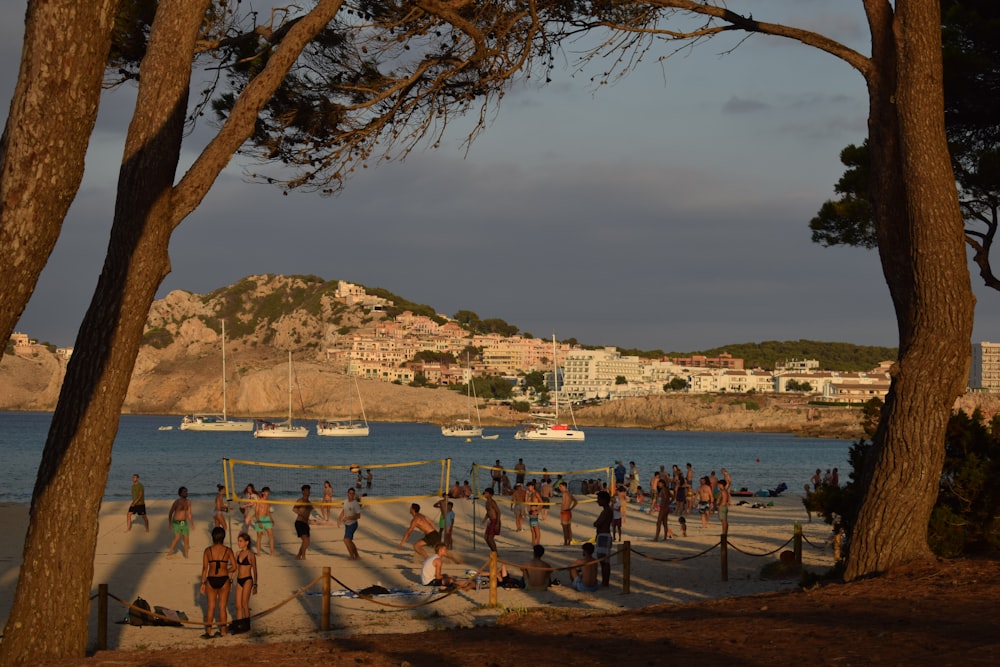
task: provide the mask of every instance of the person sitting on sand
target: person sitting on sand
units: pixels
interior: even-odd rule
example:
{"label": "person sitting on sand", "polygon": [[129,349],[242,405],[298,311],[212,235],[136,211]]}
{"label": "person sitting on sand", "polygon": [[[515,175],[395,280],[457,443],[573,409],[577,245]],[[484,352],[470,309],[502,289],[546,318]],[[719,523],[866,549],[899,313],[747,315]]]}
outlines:
{"label": "person sitting on sand", "polygon": [[525,590],[544,591],[550,586],[550,575],[552,568],[542,557],[545,552],[545,548],[539,544],[533,546],[533,559],[521,567],[524,585]]}
{"label": "person sitting on sand", "polygon": [[583,556],[579,559],[571,563],[569,571],[572,579],[572,586],[575,590],[585,592],[593,592],[599,590],[599,585],[597,580],[598,564],[593,555],[595,548],[593,543],[587,542],[582,545]]}
{"label": "person sitting on sand", "polygon": [[447,545],[438,542],[434,549],[434,553],[424,561],[421,572],[421,584],[438,588],[442,590],[455,587],[462,589],[470,588],[475,583],[471,580],[460,582],[450,575],[442,572],[444,559],[447,555]]}

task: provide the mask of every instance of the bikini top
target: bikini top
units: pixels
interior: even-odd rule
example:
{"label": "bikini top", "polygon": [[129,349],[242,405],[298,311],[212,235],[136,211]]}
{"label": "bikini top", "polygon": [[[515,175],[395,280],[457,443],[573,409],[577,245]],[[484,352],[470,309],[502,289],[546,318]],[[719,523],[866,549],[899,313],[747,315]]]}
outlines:
{"label": "bikini top", "polygon": [[[210,559],[208,562],[214,564],[214,571],[217,575],[221,570],[228,570],[228,568],[223,566],[229,563],[229,558],[225,558],[221,559]],[[228,556],[230,552],[230,548],[226,547],[225,548],[224,556]],[[214,552],[209,552],[214,556]]]}

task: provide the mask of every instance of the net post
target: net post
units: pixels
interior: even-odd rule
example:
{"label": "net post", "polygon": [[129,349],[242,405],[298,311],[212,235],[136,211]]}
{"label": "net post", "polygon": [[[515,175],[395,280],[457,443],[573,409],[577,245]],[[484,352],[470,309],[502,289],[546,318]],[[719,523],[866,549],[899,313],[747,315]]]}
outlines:
{"label": "net post", "polygon": [[331,588],[331,568],[328,566],[322,568],[322,592],[321,615],[321,631],[329,631],[330,627],[330,610]]}

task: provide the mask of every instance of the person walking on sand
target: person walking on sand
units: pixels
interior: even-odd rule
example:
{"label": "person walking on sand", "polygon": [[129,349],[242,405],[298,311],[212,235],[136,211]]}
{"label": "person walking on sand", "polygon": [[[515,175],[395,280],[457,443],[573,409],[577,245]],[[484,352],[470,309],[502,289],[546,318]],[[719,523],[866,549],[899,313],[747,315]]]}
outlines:
{"label": "person walking on sand", "polygon": [[522,483],[517,483],[511,495],[511,501],[510,508],[514,515],[515,523],[515,532],[521,532],[523,528],[523,519],[525,512],[525,506],[526,492]]}
{"label": "person walking on sand", "polygon": [[412,533],[415,529],[420,531],[424,534],[422,538],[415,543],[414,550],[420,557],[427,558],[427,554],[423,549],[424,546],[433,546],[438,544],[441,540],[440,533],[435,529],[433,524],[427,517],[420,513],[420,505],[416,503],[412,503],[410,508],[411,520],[410,524],[397,548],[402,548]]}
{"label": "person walking on sand", "polygon": [[673,533],[669,526],[669,517],[671,498],[671,493],[667,482],[663,479],[659,480],[656,495],[656,500],[659,508],[655,527],[654,542],[659,540],[660,530],[663,529],[664,539],[673,538]]}
{"label": "person walking on sand", "polygon": [[[232,582],[231,576],[237,569],[235,557],[232,550],[224,544],[226,532],[224,528],[216,527],[212,530],[212,544],[203,551],[203,567],[200,590],[207,598],[207,608],[205,618],[205,633],[201,636],[206,639],[226,635],[227,627],[227,605]],[[219,631],[212,635],[212,627],[215,623],[216,611],[218,609]]]}
{"label": "person walking on sand", "polygon": [[291,508],[296,517],[294,524],[296,535],[301,539],[301,544],[296,556],[296,560],[305,560],[310,542],[310,528],[309,521],[312,509],[312,504],[309,498],[311,489],[310,485],[306,484],[301,487],[301,496]]}
{"label": "person walking on sand", "polygon": [[713,495],[708,476],[704,476],[700,478],[700,485],[697,492],[698,510],[701,517],[701,526],[706,529],[709,525],[710,516],[712,508]]}
{"label": "person walking on sand", "polygon": [[168,521],[172,528],[174,537],[168,550],[167,558],[173,558],[175,549],[178,541],[182,541],[183,558],[188,558],[189,550],[189,540],[190,532],[194,527],[194,523],[191,502],[187,499],[188,492],[187,488],[182,486],[178,491],[178,497],[171,506],[168,515]]}
{"label": "person walking on sand", "polygon": [[344,541],[350,560],[358,560],[359,554],[354,541],[354,536],[358,527],[358,521],[361,516],[361,507],[356,498],[356,490],[350,487],[347,492],[347,498],[338,517],[338,526],[343,524],[345,528]]}
{"label": "person walking on sand", "polygon": [[250,596],[258,593],[258,583],[257,560],[253,552],[251,539],[248,533],[242,531],[236,539],[240,550],[235,559],[237,568],[235,573],[236,581],[236,619],[233,630],[234,634],[250,631]]}
{"label": "person walking on sand", "polygon": [[564,546],[572,544],[572,517],[573,509],[577,506],[578,501],[569,490],[566,480],[561,480],[558,486],[561,494],[560,521],[562,527],[564,542]]}
{"label": "person walking on sand", "polygon": [[215,498],[215,502],[213,512],[213,521],[214,527],[220,527],[225,529],[227,527],[226,520],[226,513],[229,509],[225,496],[225,486],[221,484],[217,484],[217,494]]}
{"label": "person walking on sand", "polygon": [[497,552],[497,546],[494,538],[501,533],[501,519],[499,507],[493,497],[493,492],[492,488],[486,488],[483,492],[483,496],[485,504],[485,515],[483,521],[485,523],[484,538],[489,548],[493,552]]}
{"label": "person walking on sand", "polygon": [[131,531],[132,516],[135,515],[142,517],[147,534],[149,531],[149,523],[146,514],[146,509],[144,495],[144,486],[140,483],[138,474],[133,474],[132,478],[131,497],[131,501],[128,508],[126,520],[126,532]]}
{"label": "person walking on sand", "polygon": [[267,537],[269,548],[268,555],[274,555],[273,517],[272,510],[272,506],[269,501],[270,493],[270,488],[266,486],[261,489],[260,496],[254,507],[255,517],[254,527],[257,534],[258,545],[257,549],[259,554],[263,554],[263,535]]}

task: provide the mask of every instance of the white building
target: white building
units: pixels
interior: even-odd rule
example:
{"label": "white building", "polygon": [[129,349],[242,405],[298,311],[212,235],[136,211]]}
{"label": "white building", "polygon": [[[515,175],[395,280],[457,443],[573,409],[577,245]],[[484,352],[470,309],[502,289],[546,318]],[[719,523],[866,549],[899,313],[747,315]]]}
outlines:
{"label": "white building", "polygon": [[972,344],[972,362],[970,371],[969,388],[974,391],[979,391],[991,393],[1000,392],[1000,345],[988,342],[981,342]]}

